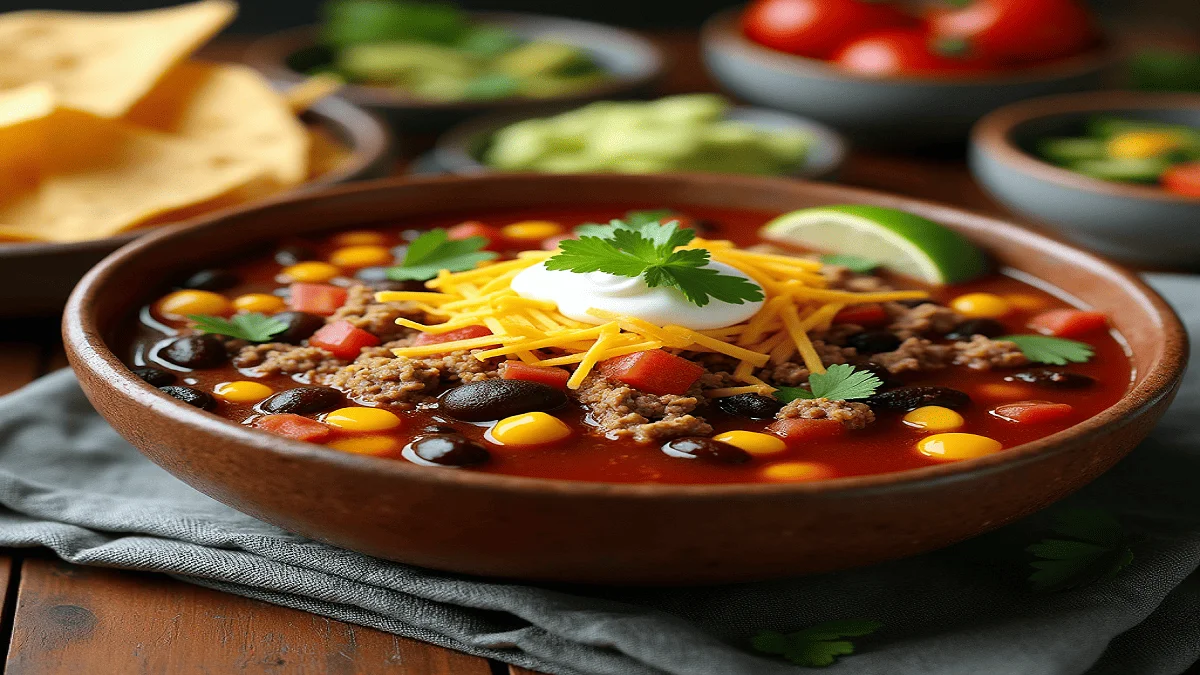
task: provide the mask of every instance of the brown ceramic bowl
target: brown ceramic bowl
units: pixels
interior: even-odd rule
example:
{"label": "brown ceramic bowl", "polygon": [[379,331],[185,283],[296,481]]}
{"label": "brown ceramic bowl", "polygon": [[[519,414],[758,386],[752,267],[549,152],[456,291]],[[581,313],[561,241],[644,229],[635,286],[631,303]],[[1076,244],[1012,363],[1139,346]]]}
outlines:
{"label": "brown ceramic bowl", "polygon": [[[137,230],[112,237],[69,243],[0,243],[0,317],[51,315],[61,310],[71,290],[87,270],[113,251],[145,234],[148,230]],[[333,97],[320,101],[301,117],[306,123],[344,147],[348,154],[338,165],[297,188],[299,192],[350,181],[385,176],[391,171],[391,138],[388,129],[373,115],[340,98]]]}
{"label": "brown ceramic bowl", "polygon": [[[72,295],[63,322],[68,355],[90,400],[112,425],[152,460],[211,497],[304,536],[380,557],[443,570],[524,580],[629,584],[695,584],[744,581],[837,570],[919,553],[984,532],[1049,505],[1105,472],[1147,435],[1176,393],[1186,360],[1184,329],[1167,304],[1136,277],[1095,256],[1004,222],[945,207],[854,189],[782,179],[701,175],[621,176],[489,175],[371,183],[298,197],[213,218],[189,228],[151,235],[120,250],[91,271]],[[1128,394],[1105,412],[1066,431],[988,457],[897,473],[796,484],[698,485],[691,486],[570,482],[418,467],[406,462],[344,453],[259,432],[170,399],[133,376],[112,351],[109,341],[173,274],[197,268],[283,236],[458,211],[553,205],[653,203],[682,208],[702,205],[777,211],[848,201],[903,208],[949,225],[991,250],[1001,263],[1039,276],[1109,315],[1132,349],[1137,378]]]}

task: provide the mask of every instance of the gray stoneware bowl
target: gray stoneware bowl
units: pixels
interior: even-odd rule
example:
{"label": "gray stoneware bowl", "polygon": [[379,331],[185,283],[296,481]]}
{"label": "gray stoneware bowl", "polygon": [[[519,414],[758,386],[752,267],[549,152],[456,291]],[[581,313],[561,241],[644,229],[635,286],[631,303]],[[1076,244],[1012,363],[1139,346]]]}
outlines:
{"label": "gray stoneware bowl", "polygon": [[[442,170],[459,175],[476,175],[496,171],[482,162],[482,156],[492,136],[503,127],[522,120],[547,116],[571,110],[573,106],[544,107],[540,112],[520,114],[495,114],[473,120],[455,127],[439,138],[433,152],[434,161]],[[737,107],[730,111],[726,119],[744,122],[767,129],[798,129],[808,132],[814,139],[805,163],[792,172],[793,177],[810,178],[834,178],[845,159],[848,144],[839,133],[824,124],[784,112],[752,107]]]}
{"label": "gray stoneware bowl", "polygon": [[[471,17],[476,21],[502,26],[527,39],[549,39],[573,45],[586,51],[614,79],[577,94],[545,99],[508,98],[491,101],[438,102],[412,97],[385,87],[350,85],[341,91],[342,96],[383,116],[397,129],[414,130],[443,129],[475,116],[497,110],[525,109],[550,102],[579,102],[607,98],[647,95],[663,74],[666,59],[654,44],[633,32],[596,23],[533,14],[498,12],[472,12]],[[296,84],[306,79],[305,72],[330,62],[332,52],[318,42],[318,27],[310,26],[272,34],[253,43],[245,54],[246,62],[274,80],[286,84]]]}
{"label": "gray stoneware bowl", "polygon": [[751,42],[741,33],[738,23],[739,9],[716,14],[702,29],[702,53],[708,69],[724,88],[752,103],[793,112],[830,125],[850,135],[856,141],[877,145],[909,146],[949,143],[965,140],[973,123],[991,110],[1019,100],[1058,93],[1098,89],[1116,61],[1111,49],[1099,49],[1082,55],[1009,73],[955,77],[922,77],[872,78],[845,72],[824,61],[782,53]]}
{"label": "gray stoneware bowl", "polygon": [[1138,92],[1107,92],[1044,98],[1008,106],[983,118],[972,133],[970,161],[973,174],[992,196],[1017,213],[1052,226],[1068,239],[1117,259],[1147,265],[1200,267],[1200,200],[1166,192],[1158,187],[1099,180],[1041,161],[1033,152],[1034,144],[1043,137],[1081,134],[1086,118],[1099,112],[1200,127],[1200,94],[1150,94]]}

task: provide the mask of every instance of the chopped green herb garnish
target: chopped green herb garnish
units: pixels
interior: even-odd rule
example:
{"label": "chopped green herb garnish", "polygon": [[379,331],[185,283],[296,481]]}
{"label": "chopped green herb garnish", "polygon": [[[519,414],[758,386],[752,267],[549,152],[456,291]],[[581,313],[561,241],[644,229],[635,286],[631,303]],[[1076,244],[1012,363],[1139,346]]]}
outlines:
{"label": "chopped green herb garnish", "polygon": [[847,364],[836,364],[828,367],[826,373],[812,373],[809,378],[810,390],[799,387],[780,387],[775,394],[776,398],[785,403],[798,399],[812,399],[823,398],[831,400],[848,400],[863,399],[872,395],[884,383],[870,371],[860,371]]}
{"label": "chopped green herb garnish", "polygon": [[574,240],[565,240],[560,243],[561,252],[545,261],[546,269],[579,273],[603,272],[626,277],[642,276],[649,287],[676,287],[691,303],[702,307],[708,304],[710,297],[733,304],[763,300],[762,289],[748,279],[722,273],[706,266],[710,259],[708,251],[703,249],[674,250],[691,242],[696,237],[693,230],[679,227],[677,222],[648,221],[637,225],[624,221],[613,221],[609,226],[591,225],[581,227],[581,238]]}
{"label": "chopped green herb garnish", "polygon": [[1009,335],[995,338],[996,341],[1007,341],[1016,343],[1023,353],[1030,361],[1055,365],[1065,365],[1069,362],[1080,363],[1087,363],[1092,357],[1094,352],[1091,346],[1085,343],[1050,336],[1036,335]]}
{"label": "chopped green herb garnish", "polygon": [[881,263],[867,258],[849,254],[827,254],[820,257],[820,261],[824,264],[844,267],[855,273],[862,274],[868,273],[881,266]]}
{"label": "chopped green herb garnish", "polygon": [[883,625],[879,622],[870,620],[849,619],[824,622],[803,630],[786,634],[773,631],[763,631],[751,639],[755,650],[768,654],[781,656],[797,665],[808,667],[824,667],[832,664],[838,656],[854,654],[854,644],[845,638],[865,636],[875,632]]}
{"label": "chopped green herb garnish", "polygon": [[288,329],[288,324],[283,321],[258,313],[239,313],[228,319],[217,316],[207,315],[186,315],[197,329],[206,333],[216,334],[258,343],[269,341],[272,337]]}
{"label": "chopped green herb garnish", "polygon": [[1073,509],[1059,515],[1052,531],[1061,537],[1043,539],[1025,550],[1039,559],[1030,564],[1036,571],[1028,578],[1034,591],[1054,591],[1075,588],[1092,583],[1113,578],[1132,561],[1133,555],[1123,528],[1109,513],[1095,509]]}
{"label": "chopped green herb garnish", "polygon": [[389,279],[397,281],[414,280],[422,281],[434,278],[442,270],[457,272],[473,269],[481,262],[495,259],[499,254],[481,250],[490,243],[486,237],[474,236],[459,240],[450,240],[445,229],[437,228],[422,234],[409,244],[404,259],[399,265],[389,268],[387,274]]}

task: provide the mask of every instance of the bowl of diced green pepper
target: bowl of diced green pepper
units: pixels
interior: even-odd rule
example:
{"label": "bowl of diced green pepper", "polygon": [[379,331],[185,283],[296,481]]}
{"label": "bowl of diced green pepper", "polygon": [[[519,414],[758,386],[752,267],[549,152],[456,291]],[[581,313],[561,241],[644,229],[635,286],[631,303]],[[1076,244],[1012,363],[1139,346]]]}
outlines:
{"label": "bowl of diced green pepper", "polygon": [[406,0],[335,0],[324,5],[322,24],[273,34],[255,42],[247,52],[247,61],[284,85],[294,84],[316,74],[330,74],[347,81],[344,97],[383,114],[399,127],[444,127],[483,112],[555,102],[573,102],[646,94],[663,72],[663,56],[652,43],[631,32],[601,24],[540,15],[496,12],[467,12],[447,3]]}

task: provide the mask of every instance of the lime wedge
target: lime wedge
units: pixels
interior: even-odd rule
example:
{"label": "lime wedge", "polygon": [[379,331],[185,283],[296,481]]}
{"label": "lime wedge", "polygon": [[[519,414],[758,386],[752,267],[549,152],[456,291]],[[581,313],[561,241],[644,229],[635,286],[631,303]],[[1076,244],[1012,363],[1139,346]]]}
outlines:
{"label": "lime wedge", "polygon": [[828,253],[858,256],[875,261],[891,271],[934,284],[949,284],[962,282],[986,274],[989,270],[989,262],[985,253],[960,234],[925,218],[901,210],[865,205],[836,205],[799,210],[782,215],[765,225],[760,232],[763,238]]}

